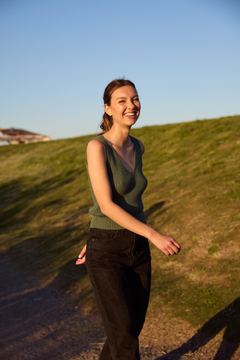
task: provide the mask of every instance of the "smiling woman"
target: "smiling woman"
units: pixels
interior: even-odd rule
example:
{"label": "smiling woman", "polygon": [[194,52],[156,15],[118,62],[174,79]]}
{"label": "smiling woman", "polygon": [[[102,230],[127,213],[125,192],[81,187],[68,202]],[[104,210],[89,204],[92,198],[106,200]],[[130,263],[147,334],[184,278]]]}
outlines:
{"label": "smiling woman", "polygon": [[76,265],[86,263],[88,272],[95,294],[107,336],[107,339],[100,356],[100,360],[113,359],[140,360],[138,337],[143,326],[148,305],[150,291],[151,269],[151,260],[148,239],[168,256],[176,254],[180,251],[180,244],[169,236],[161,234],[147,225],[145,214],[143,210],[142,195],[147,186],[147,181],[142,171],[142,156],[145,150],[144,146],[140,140],[130,136],[130,129],[136,122],[140,113],[140,103],[135,85],[130,80],[118,79],[111,82],[106,88],[104,94],[104,102],[105,110],[101,127],[103,132],[87,145],[87,167],[90,187],[94,204],[90,211],[92,217],[87,244],[80,253]]}
{"label": "smiling woman", "polygon": [[129,85],[120,88],[114,91],[113,95],[112,93],[111,105],[105,104],[105,111],[115,122],[119,122],[120,124],[130,126],[134,125],[138,118],[140,113],[140,104],[138,96],[136,89]]}
{"label": "smiling woman", "polygon": [[[104,92],[103,99],[105,108],[105,112],[103,115],[103,120],[100,127],[103,131],[101,134],[108,132],[111,128],[113,124],[113,116],[112,112],[114,109],[114,105],[120,104],[119,105],[120,108],[122,105],[122,109],[119,108],[119,111],[123,111],[124,107],[124,103],[125,105],[129,95],[125,88],[127,87],[130,93],[130,101],[133,101],[133,103],[137,103],[136,106],[138,106],[138,117],[140,113],[140,104],[135,86],[131,81],[122,79],[117,79],[109,83]],[[117,94],[115,93],[117,90]]]}

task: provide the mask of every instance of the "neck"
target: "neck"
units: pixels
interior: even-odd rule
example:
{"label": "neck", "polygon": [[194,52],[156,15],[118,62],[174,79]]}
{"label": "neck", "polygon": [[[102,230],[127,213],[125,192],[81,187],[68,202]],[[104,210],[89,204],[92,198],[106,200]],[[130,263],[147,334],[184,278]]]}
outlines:
{"label": "neck", "polygon": [[114,126],[112,126],[112,127],[108,132],[104,134],[104,137],[113,144],[118,147],[125,147],[129,145],[130,138],[129,137],[130,129],[132,128],[118,128]]}

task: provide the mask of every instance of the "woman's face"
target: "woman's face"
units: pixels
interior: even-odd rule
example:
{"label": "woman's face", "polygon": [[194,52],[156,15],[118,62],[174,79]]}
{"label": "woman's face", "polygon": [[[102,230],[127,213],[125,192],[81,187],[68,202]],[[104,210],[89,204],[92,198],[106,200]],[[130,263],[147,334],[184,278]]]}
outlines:
{"label": "woman's face", "polygon": [[113,124],[117,123],[121,125],[130,126],[134,125],[139,117],[141,105],[136,91],[131,85],[126,85],[115,90],[112,94],[110,106],[105,103],[105,110],[108,115],[112,116],[113,120]]}

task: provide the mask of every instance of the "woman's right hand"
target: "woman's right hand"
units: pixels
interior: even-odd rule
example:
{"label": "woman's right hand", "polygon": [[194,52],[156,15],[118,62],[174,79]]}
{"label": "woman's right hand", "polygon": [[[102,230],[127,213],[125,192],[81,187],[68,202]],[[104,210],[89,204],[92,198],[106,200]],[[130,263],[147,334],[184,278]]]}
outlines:
{"label": "woman's right hand", "polygon": [[80,253],[77,260],[76,261],[76,265],[80,265],[85,263],[86,259],[85,257],[86,255],[86,249],[87,245],[86,244]]}

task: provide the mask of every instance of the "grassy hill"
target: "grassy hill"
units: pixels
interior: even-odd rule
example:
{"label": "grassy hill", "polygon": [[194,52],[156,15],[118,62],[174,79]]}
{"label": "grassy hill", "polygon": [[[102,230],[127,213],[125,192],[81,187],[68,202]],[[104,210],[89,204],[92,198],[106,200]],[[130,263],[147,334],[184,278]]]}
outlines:
{"label": "grassy hill", "polygon": [[[162,312],[171,319],[181,319],[196,327],[208,324],[217,331],[229,325],[228,338],[233,340],[237,335],[236,329],[240,329],[240,234],[240,116],[140,128],[132,131],[132,135],[140,138],[146,146],[144,157],[144,172],[150,182],[144,196],[145,209],[149,224],[161,232],[172,236],[182,244],[182,251],[178,256],[169,258],[152,246],[153,273],[151,303],[148,317],[160,320]],[[94,311],[96,305],[86,271],[85,266],[78,267],[74,266],[76,257],[86,241],[90,219],[88,211],[92,204],[85,168],[85,153],[86,145],[95,135],[43,143],[0,147],[0,250],[8,253],[14,261],[42,281],[59,287],[86,311]]]}

